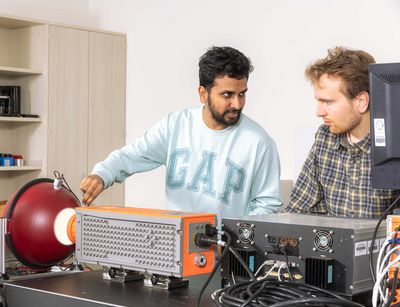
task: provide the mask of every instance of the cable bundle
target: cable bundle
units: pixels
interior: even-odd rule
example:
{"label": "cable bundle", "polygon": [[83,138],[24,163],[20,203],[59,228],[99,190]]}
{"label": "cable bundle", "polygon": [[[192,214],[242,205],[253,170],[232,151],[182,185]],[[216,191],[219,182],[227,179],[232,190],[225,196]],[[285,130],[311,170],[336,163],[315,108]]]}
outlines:
{"label": "cable bundle", "polygon": [[[378,306],[378,298],[382,302],[382,306],[390,306],[394,300],[396,296],[396,291],[398,283],[398,272],[400,265],[400,256],[399,254],[400,246],[398,243],[399,237],[398,239],[399,232],[395,231],[390,234],[386,239],[380,250],[377,261],[376,274],[376,281],[373,290],[373,295],[372,299],[373,307]],[[394,268],[393,279],[389,280],[389,272],[390,268]],[[391,285],[387,284],[390,280]]]}
{"label": "cable bundle", "polygon": [[[344,298],[332,292],[310,285],[293,282],[293,277],[290,271],[288,259],[285,246],[283,252],[287,261],[266,260],[258,269],[255,274],[250,269],[243,259],[231,245],[232,238],[228,232],[222,231],[217,231],[215,228],[214,232],[227,237],[226,242],[202,233],[195,236],[195,244],[201,247],[213,244],[217,244],[225,248],[220,258],[215,265],[213,270],[205,283],[201,289],[197,301],[197,306],[200,306],[201,297],[215,272],[228,252],[231,252],[245,269],[249,276],[250,280],[229,285],[222,289],[217,290],[212,294],[212,298],[215,304],[219,307],[276,307],[297,306],[320,307],[336,307],[340,306],[359,307],[365,307],[362,305]],[[281,272],[283,269],[287,270],[290,280],[281,281]],[[270,266],[269,270],[261,276],[257,276],[265,266]],[[270,277],[271,273],[277,268],[277,280]],[[234,282],[234,276],[231,277]]]}
{"label": "cable bundle", "polygon": [[338,306],[361,307],[362,305],[343,298],[329,291],[324,290],[311,285],[288,282],[280,282],[275,280],[265,279],[254,281],[247,281],[228,286],[223,289],[218,290],[213,293],[212,298],[215,304],[219,307],[255,307],[264,306],[274,307],[297,306]]}

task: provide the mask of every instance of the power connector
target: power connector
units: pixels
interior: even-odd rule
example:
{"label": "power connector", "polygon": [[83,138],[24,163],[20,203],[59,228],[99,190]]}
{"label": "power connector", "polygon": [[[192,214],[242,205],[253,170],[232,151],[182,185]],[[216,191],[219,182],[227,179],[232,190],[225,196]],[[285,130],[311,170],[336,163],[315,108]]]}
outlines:
{"label": "power connector", "polygon": [[217,235],[218,234],[218,230],[214,225],[210,224],[206,224],[205,227],[205,234],[210,237],[213,237]]}

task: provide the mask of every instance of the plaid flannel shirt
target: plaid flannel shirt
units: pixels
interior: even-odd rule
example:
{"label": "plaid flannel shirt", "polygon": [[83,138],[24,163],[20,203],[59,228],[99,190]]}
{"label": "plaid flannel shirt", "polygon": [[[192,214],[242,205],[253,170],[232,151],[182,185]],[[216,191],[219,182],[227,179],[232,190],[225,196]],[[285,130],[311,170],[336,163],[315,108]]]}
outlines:
{"label": "plaid flannel shirt", "polygon": [[286,210],[289,212],[326,214],[336,216],[343,216],[359,218],[379,218],[395,199],[399,192],[398,190],[372,189],[371,184],[371,157],[370,134],[356,144],[350,145],[346,135],[336,135],[330,132],[328,126],[322,124],[315,135],[315,141],[305,162],[291,194],[291,200]]}

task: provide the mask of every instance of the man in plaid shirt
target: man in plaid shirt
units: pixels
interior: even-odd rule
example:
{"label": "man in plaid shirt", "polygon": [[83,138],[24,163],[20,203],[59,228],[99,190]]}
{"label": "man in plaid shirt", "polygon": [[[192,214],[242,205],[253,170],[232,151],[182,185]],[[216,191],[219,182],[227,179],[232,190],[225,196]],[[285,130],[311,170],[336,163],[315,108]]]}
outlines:
{"label": "man in plaid shirt", "polygon": [[315,136],[315,141],[307,158],[291,194],[291,200],[286,210],[290,212],[305,213],[313,213],[362,218],[379,218],[394,200],[398,194],[398,190],[391,190],[375,189],[371,187],[371,158],[369,96],[368,65],[375,62],[374,57],[363,51],[337,47],[329,50],[326,57],[315,62],[306,69],[305,74],[312,84],[317,105],[316,115],[322,118],[324,122],[319,128]]}

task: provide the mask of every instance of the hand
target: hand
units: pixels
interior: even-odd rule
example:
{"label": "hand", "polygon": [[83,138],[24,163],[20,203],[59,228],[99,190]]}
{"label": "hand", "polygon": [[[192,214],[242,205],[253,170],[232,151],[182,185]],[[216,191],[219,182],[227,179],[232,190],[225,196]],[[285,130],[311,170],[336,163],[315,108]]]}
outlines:
{"label": "hand", "polygon": [[90,205],[94,200],[104,189],[104,182],[102,178],[100,176],[96,175],[90,175],[85,177],[82,181],[80,185],[80,188],[84,193],[82,202],[87,205]]}

